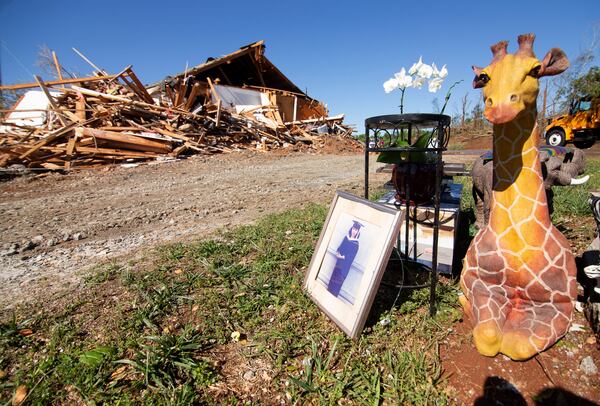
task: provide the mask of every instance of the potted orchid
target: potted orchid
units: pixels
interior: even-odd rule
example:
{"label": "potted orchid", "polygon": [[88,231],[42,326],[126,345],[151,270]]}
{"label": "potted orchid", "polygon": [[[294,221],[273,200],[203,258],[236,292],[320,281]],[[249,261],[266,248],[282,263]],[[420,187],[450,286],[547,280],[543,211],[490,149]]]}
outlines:
{"label": "potted orchid", "polygon": [[[382,151],[376,161],[394,165],[392,180],[397,192],[396,199],[400,201],[406,198],[406,186],[409,185],[412,191],[411,200],[424,202],[431,198],[434,188],[436,176],[436,170],[435,163],[437,159],[437,153],[423,151],[424,148],[437,148],[437,137],[433,137],[435,130],[422,132],[415,142],[411,146],[404,137],[404,131],[388,146],[405,148],[409,151]],[[426,83],[429,92],[435,93],[441,88],[444,81],[449,74],[445,64],[440,70],[434,63],[430,65],[423,62],[421,56],[418,62],[414,63],[407,72],[404,67],[397,73],[383,84],[385,92],[389,93],[395,90],[399,90],[401,94],[400,103],[400,113],[404,114],[404,95],[408,88],[421,89]],[[440,113],[443,114],[449,100],[452,90],[459,82],[455,82],[446,93],[445,101]],[[421,179],[417,182],[413,180]]]}
{"label": "potted orchid", "polygon": [[[439,70],[434,62],[430,65],[423,62],[422,57],[420,57],[418,62],[414,63],[408,71],[403,66],[401,70],[383,84],[385,92],[389,93],[395,90],[399,90],[401,94],[400,103],[400,113],[404,114],[404,96],[407,89],[410,88],[420,89],[427,83],[428,92],[435,93],[441,88],[444,81],[448,75],[448,71],[445,64]],[[423,152],[410,152],[387,151],[380,154],[376,161],[386,163],[397,163],[408,162],[425,163],[434,161],[434,154]],[[425,132],[410,146],[407,140],[401,138],[389,147],[404,147],[417,149],[430,148],[434,148],[436,140],[432,136],[434,132]],[[445,97],[445,102],[439,114],[443,114],[451,95],[452,90],[460,81],[453,84],[448,91]]]}

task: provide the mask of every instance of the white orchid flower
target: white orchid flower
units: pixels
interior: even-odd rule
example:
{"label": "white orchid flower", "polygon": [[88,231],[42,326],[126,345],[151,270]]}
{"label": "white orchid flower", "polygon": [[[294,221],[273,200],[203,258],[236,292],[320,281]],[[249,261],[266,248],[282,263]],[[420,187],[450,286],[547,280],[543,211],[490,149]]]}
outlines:
{"label": "white orchid flower", "polygon": [[422,56],[421,55],[418,62],[412,65],[408,72],[411,75],[413,75],[417,73],[417,72],[423,64],[422,60]]}
{"label": "white orchid flower", "polygon": [[444,64],[439,72],[439,77],[443,79],[445,79],[447,77],[448,73],[448,71],[445,64]]}
{"label": "white orchid flower", "polygon": [[397,79],[398,87],[401,88],[407,88],[412,86],[413,79],[412,76],[406,74],[405,68],[403,67],[400,72],[396,73],[395,76],[396,81]]}
{"label": "white orchid flower", "polygon": [[432,77],[433,72],[433,67],[427,64],[422,64],[419,68],[417,72],[417,75],[424,78],[428,79]]}
{"label": "white orchid flower", "polygon": [[427,78],[419,76],[415,76],[417,77],[414,77],[412,82],[412,86],[417,89],[420,89],[425,82],[426,82]]}
{"label": "white orchid flower", "polygon": [[383,86],[386,93],[389,93],[399,87],[398,80],[394,78],[392,78],[384,82]]}
{"label": "white orchid flower", "polygon": [[444,80],[443,78],[437,77],[436,78],[432,78],[429,82],[428,87],[429,92],[434,93],[436,93],[441,87]]}

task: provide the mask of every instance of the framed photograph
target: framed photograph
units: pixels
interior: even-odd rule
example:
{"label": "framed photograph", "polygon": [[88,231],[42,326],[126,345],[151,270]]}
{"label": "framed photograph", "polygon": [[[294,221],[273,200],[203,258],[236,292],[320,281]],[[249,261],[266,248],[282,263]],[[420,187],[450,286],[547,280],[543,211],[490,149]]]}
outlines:
{"label": "framed photograph", "polygon": [[304,287],[311,299],[347,334],[354,340],[360,335],[374,299],[401,225],[403,212],[342,192],[337,191],[334,198],[314,252],[305,278]]}

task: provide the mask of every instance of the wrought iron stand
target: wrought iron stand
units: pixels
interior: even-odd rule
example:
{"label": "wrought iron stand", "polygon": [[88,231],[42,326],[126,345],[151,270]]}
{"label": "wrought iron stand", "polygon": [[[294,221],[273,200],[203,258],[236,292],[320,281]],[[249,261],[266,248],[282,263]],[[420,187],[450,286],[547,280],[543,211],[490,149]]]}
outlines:
{"label": "wrought iron stand", "polygon": [[[398,115],[386,115],[373,117],[365,119],[365,198],[369,199],[369,152],[392,152],[405,153],[407,157],[412,153],[426,153],[434,157],[435,173],[435,192],[433,197],[434,217],[432,224],[433,230],[432,265],[430,269],[430,279],[428,284],[402,285],[403,288],[413,289],[430,287],[430,315],[432,316],[436,313],[435,298],[438,273],[437,267],[439,230],[440,222],[439,216],[440,211],[441,187],[443,172],[442,152],[446,150],[449,139],[451,117],[446,115],[434,114],[402,114]],[[404,195],[403,202],[398,202],[396,206],[399,210],[404,205],[405,214],[405,226],[404,253],[402,249],[399,234],[397,242],[397,253],[400,261],[411,261],[416,262],[416,230],[417,226],[416,211],[416,204],[411,199],[411,187],[415,185],[415,180],[405,175],[403,179]],[[401,140],[407,141],[408,145],[412,145],[418,138],[427,132],[431,133],[431,138],[436,141],[423,148],[403,147],[396,147]],[[409,225],[412,221],[414,234],[413,241],[415,247],[412,260],[410,256],[409,245]],[[415,216],[411,219],[410,212],[411,202],[415,207]],[[421,165],[420,163],[407,163],[409,168]],[[416,179],[417,183],[423,179]]]}

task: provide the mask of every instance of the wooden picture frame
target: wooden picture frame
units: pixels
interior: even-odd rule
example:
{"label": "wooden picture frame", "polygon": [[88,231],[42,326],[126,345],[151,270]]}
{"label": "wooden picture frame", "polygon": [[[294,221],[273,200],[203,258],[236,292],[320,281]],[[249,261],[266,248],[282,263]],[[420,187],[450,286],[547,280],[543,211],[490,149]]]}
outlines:
{"label": "wooden picture frame", "polygon": [[362,331],[387,264],[402,222],[404,212],[351,195],[347,193],[338,191],[334,197],[306,274],[304,282],[305,291],[323,312],[332,320],[352,339],[356,339]]}

